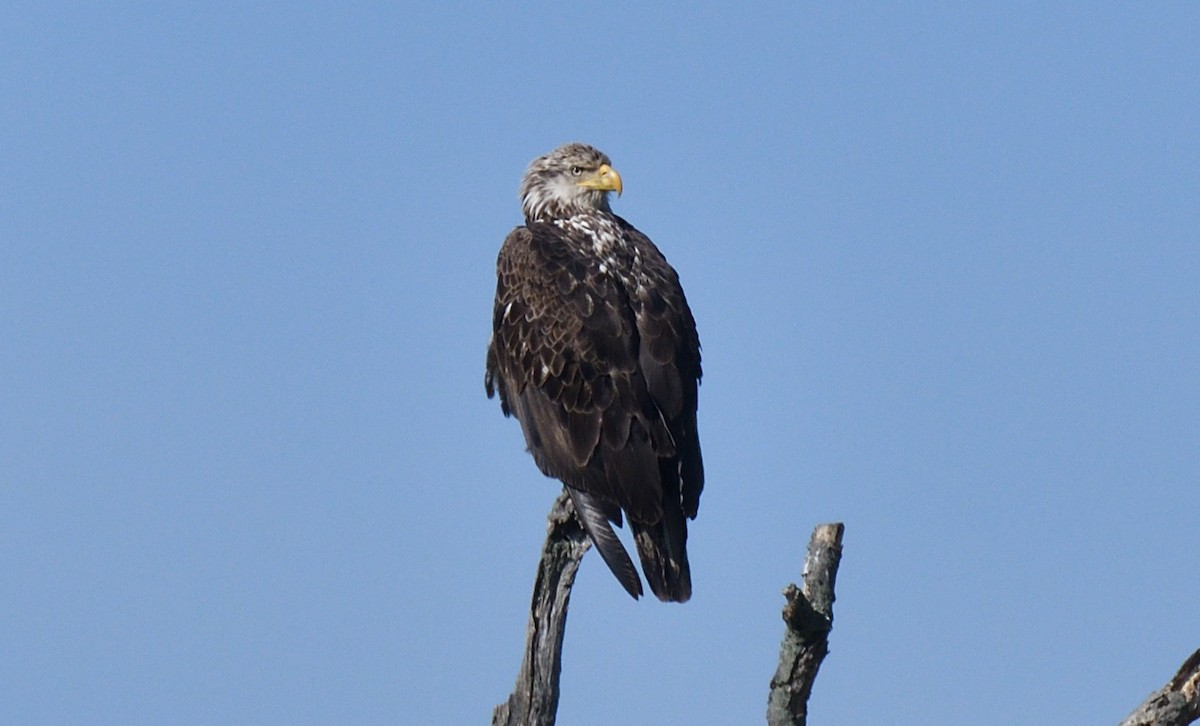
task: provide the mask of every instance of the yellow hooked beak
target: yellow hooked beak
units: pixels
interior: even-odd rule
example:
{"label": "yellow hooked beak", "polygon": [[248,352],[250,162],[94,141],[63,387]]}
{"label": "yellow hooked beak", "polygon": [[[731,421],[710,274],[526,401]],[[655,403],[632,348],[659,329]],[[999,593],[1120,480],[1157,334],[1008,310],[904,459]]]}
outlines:
{"label": "yellow hooked beak", "polygon": [[622,191],[622,181],[618,172],[607,164],[603,164],[597,169],[595,173],[578,181],[577,185],[585,188],[602,191],[615,191],[619,197]]}

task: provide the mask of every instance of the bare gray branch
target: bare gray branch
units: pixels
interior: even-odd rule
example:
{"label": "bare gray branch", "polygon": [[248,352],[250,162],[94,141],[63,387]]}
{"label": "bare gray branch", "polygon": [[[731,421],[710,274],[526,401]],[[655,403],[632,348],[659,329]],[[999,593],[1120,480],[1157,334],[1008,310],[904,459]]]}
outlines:
{"label": "bare gray branch", "polygon": [[843,523],[819,524],[813,531],[803,572],[803,589],[791,583],[784,591],[786,602],[782,615],[787,627],[781,647],[779,666],[772,680],[768,702],[767,721],[770,726],[805,726],[807,717],[807,703],[821,663],[828,651],[828,636],[832,628],[835,580],[842,552]]}
{"label": "bare gray branch", "polygon": [[554,726],[559,697],[559,678],[561,670],[561,654],[570,594],[580,562],[591,544],[576,518],[570,498],[564,490],[555,502],[549,515],[546,538],[534,586],[524,657],[513,693],[493,710],[492,726]]}
{"label": "bare gray branch", "polygon": [[1161,689],[1150,695],[1132,714],[1119,724],[1119,726],[1184,726],[1200,719],[1200,650],[1197,650],[1184,662],[1175,676]]}

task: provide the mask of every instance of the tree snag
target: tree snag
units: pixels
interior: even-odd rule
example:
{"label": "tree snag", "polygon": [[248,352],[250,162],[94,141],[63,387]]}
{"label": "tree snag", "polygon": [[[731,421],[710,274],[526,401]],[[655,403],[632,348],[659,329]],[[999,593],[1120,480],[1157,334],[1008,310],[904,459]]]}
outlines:
{"label": "tree snag", "polygon": [[1185,661],[1176,674],[1163,688],[1153,693],[1129,716],[1118,726],[1184,726],[1200,719],[1200,650],[1197,650]]}
{"label": "tree snag", "polygon": [[590,546],[590,541],[577,520],[569,495],[565,491],[555,500],[548,519],[547,534],[534,586],[524,655],[513,693],[493,710],[492,726],[554,726],[558,704],[562,646],[571,589],[581,560]]}
{"label": "tree snag", "polygon": [[770,685],[767,714],[767,721],[770,726],[805,726],[807,717],[807,703],[821,663],[828,651],[828,637],[832,627],[835,580],[842,552],[843,523],[819,524],[812,533],[802,575],[803,588],[790,583],[783,593],[787,601],[781,614],[787,627],[781,646],[779,665]]}

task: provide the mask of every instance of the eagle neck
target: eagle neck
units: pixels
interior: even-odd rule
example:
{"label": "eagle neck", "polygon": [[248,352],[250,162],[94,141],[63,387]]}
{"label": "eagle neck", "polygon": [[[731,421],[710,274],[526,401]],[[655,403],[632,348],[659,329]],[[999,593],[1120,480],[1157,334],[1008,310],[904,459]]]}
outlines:
{"label": "eagle neck", "polygon": [[576,199],[567,199],[548,193],[542,187],[535,187],[523,192],[522,207],[527,223],[546,222],[552,223],[564,219],[580,216],[604,214],[612,217],[607,192],[595,190],[589,190]]}

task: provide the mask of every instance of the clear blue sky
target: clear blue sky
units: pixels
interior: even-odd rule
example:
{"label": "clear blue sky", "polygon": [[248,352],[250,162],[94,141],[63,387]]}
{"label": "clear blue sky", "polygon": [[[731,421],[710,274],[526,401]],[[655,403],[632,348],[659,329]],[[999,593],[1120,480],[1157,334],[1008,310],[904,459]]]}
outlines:
{"label": "clear blue sky", "polygon": [[7,724],[484,724],[517,675],[531,581],[556,483],[542,477],[481,383],[498,246],[520,218],[516,187],[527,161],[567,140],[587,140],[609,153],[627,185],[615,208],[659,243],[680,272],[699,324],[706,358],[700,421],[709,481],[690,543],[696,596],[684,607],[629,599],[596,557],[584,559],[567,626],[561,724],[759,724],[782,630],[780,588],[797,577],[811,526],[836,519],[847,524],[831,652],[810,705],[820,725],[1116,723],[1200,644],[1200,88],[1200,4],[943,3],[884,10],[879,4],[692,5],[671,10],[629,3],[491,5],[123,4],[109,7],[8,2],[0,10],[0,720]]}

